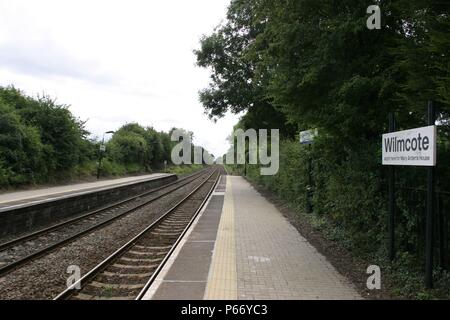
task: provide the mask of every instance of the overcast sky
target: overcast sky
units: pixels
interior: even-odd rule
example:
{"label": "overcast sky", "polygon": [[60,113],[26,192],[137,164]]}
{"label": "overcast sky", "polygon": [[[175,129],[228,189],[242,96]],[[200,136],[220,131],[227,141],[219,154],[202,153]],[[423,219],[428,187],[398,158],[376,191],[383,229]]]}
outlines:
{"label": "overcast sky", "polygon": [[198,99],[198,91],[208,85],[209,71],[195,67],[195,57],[192,51],[199,47],[199,39],[204,34],[209,34],[225,17],[228,0],[176,0],[171,1],[139,0],[42,0],[36,1],[0,0],[0,86],[11,84],[31,95],[44,92],[57,99],[59,103],[69,104],[73,114],[83,120],[88,120],[86,126],[89,131],[99,136],[105,131],[114,130],[128,122],[137,122],[145,126],[152,126],[156,129],[167,131],[172,127],[181,127],[194,132],[195,143],[203,146],[216,155],[224,154],[228,148],[226,137],[231,133],[232,127],[238,120],[237,116],[229,115],[215,124],[207,118]]}

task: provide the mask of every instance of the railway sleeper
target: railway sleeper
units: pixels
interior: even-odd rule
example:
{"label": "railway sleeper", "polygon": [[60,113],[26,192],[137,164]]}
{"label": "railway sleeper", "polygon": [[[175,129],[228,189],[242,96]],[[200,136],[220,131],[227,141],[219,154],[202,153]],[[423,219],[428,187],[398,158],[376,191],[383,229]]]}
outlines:
{"label": "railway sleeper", "polygon": [[140,262],[145,263],[158,262],[162,261],[162,258],[151,259],[145,258],[134,258],[122,257],[118,260],[120,260],[128,262]]}
{"label": "railway sleeper", "polygon": [[167,220],[162,223],[161,225],[186,225],[189,220],[190,220],[191,216],[187,216],[180,218],[171,220]]}
{"label": "railway sleeper", "polygon": [[159,264],[162,260],[162,256],[161,259],[153,261],[145,262],[147,261],[135,261],[135,262],[123,260],[119,259],[119,260],[114,263],[120,265],[132,266],[141,267],[145,267],[150,265]]}
{"label": "railway sleeper", "polygon": [[156,250],[165,249],[169,249],[173,246],[172,245],[160,246],[149,246],[135,245],[134,248],[146,250]]}
{"label": "railway sleeper", "polygon": [[103,283],[115,283],[119,284],[122,283],[127,284],[131,284],[131,285],[135,284],[137,285],[142,283],[143,282],[147,282],[151,275],[146,277],[142,276],[138,277],[134,276],[130,277],[126,275],[127,276],[113,276],[99,275],[99,276],[95,278],[95,281]]}
{"label": "railway sleeper", "polygon": [[143,288],[145,285],[145,283],[135,284],[123,284],[109,283],[105,283],[94,281],[93,281],[86,286],[92,286],[96,288],[107,289],[120,289],[133,290]]}
{"label": "railway sleeper", "polygon": [[161,228],[160,226],[155,229],[154,230],[154,231],[159,232],[169,232],[171,231],[176,232],[180,232],[184,230],[184,227],[178,227],[174,226],[170,227],[171,226]]}
{"label": "railway sleeper", "polygon": [[180,235],[181,231],[179,232],[174,232],[160,231],[154,230],[156,231],[151,232],[151,234],[161,237],[162,236],[166,237],[167,236],[171,237],[175,237]]}
{"label": "railway sleeper", "polygon": [[152,269],[157,268],[159,264],[154,264],[148,265],[150,264],[144,265],[128,265],[124,264],[116,263],[111,266],[112,267],[120,269]]}
{"label": "railway sleeper", "polygon": [[167,229],[171,230],[174,229],[174,228],[183,230],[185,226],[185,223],[179,223],[177,224],[163,224],[159,225],[157,229]]}
{"label": "railway sleeper", "polygon": [[182,221],[176,220],[178,221],[166,221],[161,225],[172,226],[186,226],[187,222],[188,224],[189,219],[183,219]]}
{"label": "railway sleeper", "polygon": [[[82,292],[96,297],[110,299],[116,297],[130,297],[134,299],[140,291],[145,285],[128,285],[131,286],[127,288],[123,286],[128,284],[106,284],[105,282],[104,287],[91,285],[87,285],[83,288]],[[112,287],[115,285],[120,285],[118,286]]]}
{"label": "railway sleeper", "polygon": [[151,233],[144,239],[142,239],[144,243],[146,243],[150,242],[151,244],[160,245],[169,245],[169,244],[173,245],[173,244],[178,238],[180,234],[181,233],[179,233],[172,235],[165,234]]}
{"label": "railway sleeper", "polygon": [[118,273],[106,271],[105,271],[99,276],[101,277],[103,276],[111,278],[115,277],[120,278],[146,278],[150,277],[153,273],[152,272],[148,273]]}
{"label": "railway sleeper", "polygon": [[89,294],[83,293],[78,293],[72,297],[72,299],[79,300],[134,300],[135,297],[133,296],[121,296],[111,297],[97,296]]}
{"label": "railway sleeper", "polygon": [[139,256],[151,256],[149,257],[156,256],[160,256],[165,254],[169,251],[162,251],[154,252],[156,251],[150,252],[143,252],[131,250],[132,251],[127,252],[127,254],[129,254]]}

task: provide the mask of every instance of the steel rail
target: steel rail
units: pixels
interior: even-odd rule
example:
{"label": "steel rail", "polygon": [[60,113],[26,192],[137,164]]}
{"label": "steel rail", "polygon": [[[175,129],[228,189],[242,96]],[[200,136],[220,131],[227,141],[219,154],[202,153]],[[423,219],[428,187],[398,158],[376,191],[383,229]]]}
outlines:
{"label": "steel rail", "polygon": [[212,194],[220,180],[221,175],[219,174],[211,189],[193,216],[172,247],[169,251],[165,256],[159,265],[145,285],[144,287],[137,296],[135,300],[141,300],[144,296],[147,291],[153,283],[163,268],[166,263],[181,241],[197,217],[202,210]]}
{"label": "steel rail", "polygon": [[[202,173],[209,169],[204,169],[183,178],[170,183],[144,192],[125,199],[120,201],[115,202],[94,210],[81,215],[44,228],[8,241],[0,244],[0,251],[3,251],[21,242],[29,240],[38,236],[54,230],[67,225],[74,223],[104,211],[107,211],[117,206],[133,201],[138,198],[149,195],[153,193],[157,192],[163,189],[174,185],[178,183],[186,181],[186,180]],[[195,179],[189,180],[194,182]]]}
{"label": "steel rail", "polygon": [[[205,181],[195,188],[185,197],[168,210],[156,220],[149,225],[142,231],[129,241],[122,246],[92,269],[77,281],[55,297],[54,300],[58,300],[65,299],[69,297],[74,293],[73,290],[80,285],[82,289],[85,282],[89,282],[90,279],[95,276],[109,265],[111,261],[115,260],[119,256],[123,253],[137,241],[149,231],[162,221],[176,209],[183,204],[205,184],[208,182],[209,178],[220,170],[214,170],[208,177]],[[214,185],[209,192],[208,197],[219,179],[220,175],[219,174],[217,180]],[[163,261],[167,261],[167,257],[163,260]],[[205,203],[203,201],[200,207]],[[195,215],[198,213],[197,211]]]}
{"label": "steel rail", "polygon": [[[207,169],[200,174],[195,178],[186,182],[186,181],[178,187],[167,192],[157,196],[145,202],[127,210],[119,214],[93,225],[62,240],[49,245],[42,248],[32,253],[10,263],[0,267],[0,276],[2,276],[16,268],[30,261],[48,253],[53,250],[84,235],[96,230],[125,216],[149,204],[171,193],[200,178],[203,174],[207,175]],[[41,232],[41,234],[48,232],[48,230],[44,231],[46,232]],[[0,251],[4,251],[11,247],[9,247]],[[160,188],[160,190],[169,185]],[[155,192],[159,190],[154,190]],[[51,229],[55,230],[56,228]]]}

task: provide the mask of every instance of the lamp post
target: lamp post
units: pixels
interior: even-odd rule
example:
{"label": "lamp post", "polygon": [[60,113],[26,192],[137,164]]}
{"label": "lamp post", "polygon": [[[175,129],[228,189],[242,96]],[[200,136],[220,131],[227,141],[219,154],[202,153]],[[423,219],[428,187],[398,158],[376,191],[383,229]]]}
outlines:
{"label": "lamp post", "polygon": [[102,141],[99,149],[98,158],[97,176],[97,180],[98,179],[100,178],[101,166],[103,156],[106,150],[106,147],[104,143],[105,134],[112,134],[115,132],[113,131],[106,131],[108,132],[104,132],[103,135]]}

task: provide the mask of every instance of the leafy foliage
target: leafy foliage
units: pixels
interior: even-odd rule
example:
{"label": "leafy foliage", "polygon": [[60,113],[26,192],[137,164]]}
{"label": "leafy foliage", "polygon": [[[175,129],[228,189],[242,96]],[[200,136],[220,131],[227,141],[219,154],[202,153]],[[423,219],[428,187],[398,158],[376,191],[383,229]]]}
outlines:
{"label": "leafy foliage", "polygon": [[75,165],[89,161],[94,154],[94,150],[85,138],[87,134],[83,127],[83,123],[74,118],[66,106],[57,104],[47,97],[34,99],[23,95],[20,91],[12,87],[0,88],[0,161],[9,173],[2,177],[3,185],[13,185],[45,181],[71,170]]}
{"label": "leafy foliage", "polygon": [[[427,100],[433,100],[438,108],[439,125],[438,162],[439,189],[450,190],[450,174],[447,161],[450,157],[450,45],[450,3],[438,0],[385,0],[375,1],[382,10],[382,30],[368,30],[366,26],[366,10],[374,1],[348,0],[233,0],[229,6],[227,20],[210,35],[201,39],[201,48],[196,52],[198,65],[211,69],[211,85],[199,94],[206,112],[212,117],[218,117],[228,112],[246,112],[238,126],[242,128],[279,128],[284,138],[280,147],[280,170],[276,176],[259,176],[259,168],[254,166],[247,167],[247,176],[265,186],[296,207],[304,207],[308,177],[305,172],[309,157],[313,158],[314,210],[320,221],[328,221],[334,225],[336,238],[356,253],[381,259],[385,256],[387,219],[386,212],[386,176],[381,163],[381,134],[387,132],[388,112],[396,112],[398,130],[426,125]],[[407,256],[419,257],[424,242],[415,232],[424,225],[400,194],[397,233],[399,256],[410,269],[418,270],[422,259],[402,259]],[[398,171],[398,183],[402,186],[421,186],[425,178],[419,167]],[[311,150],[300,147],[294,139],[297,131],[318,128],[319,136]],[[241,165],[231,168],[243,173],[245,168]]]}
{"label": "leafy foliage", "polygon": [[103,159],[101,173],[106,176],[130,174],[146,172],[163,168],[165,160],[170,165],[171,150],[175,142],[172,142],[168,133],[157,131],[150,127],[145,128],[136,123],[125,124],[118,130],[114,134],[107,144],[105,154],[99,154],[100,142],[88,138],[89,134],[84,127],[84,123],[72,115],[68,107],[60,104],[46,96],[36,98],[27,96],[14,87],[0,87],[0,188],[12,187],[29,184],[52,182],[83,177],[95,176],[97,172],[97,162],[100,155],[107,157]]}

